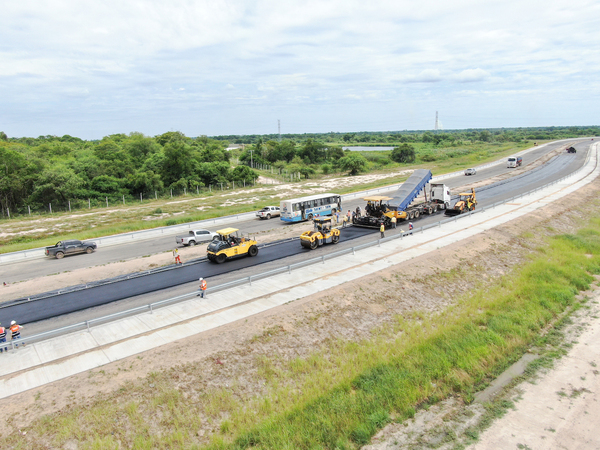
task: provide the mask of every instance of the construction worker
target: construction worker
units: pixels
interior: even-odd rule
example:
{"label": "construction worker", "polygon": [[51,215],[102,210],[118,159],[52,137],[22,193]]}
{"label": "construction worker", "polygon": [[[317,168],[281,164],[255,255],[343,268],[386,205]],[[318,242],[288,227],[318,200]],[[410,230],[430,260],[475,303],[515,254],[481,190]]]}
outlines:
{"label": "construction worker", "polygon": [[412,235],[413,226],[412,222],[409,222],[408,227],[410,236],[411,235]]}
{"label": "construction worker", "polygon": [[[20,331],[23,327],[19,325],[13,320],[11,323],[10,329],[11,333],[11,337],[12,341],[14,341],[21,338],[20,333]],[[16,344],[15,347],[18,347],[18,344]],[[23,346],[25,346],[25,344],[23,341]]]}
{"label": "construction worker", "polygon": [[207,288],[207,282],[201,276],[199,279],[200,283],[199,288],[199,292],[197,295],[197,296],[201,296],[201,298],[205,298],[205,292]]}
{"label": "construction worker", "polygon": [[175,264],[182,264],[182,262],[177,248],[176,247],[173,251],[173,255],[175,259]]}
{"label": "construction worker", "polygon": [[394,229],[396,229],[397,220],[395,215],[393,217],[392,215],[391,221],[393,230]]}
{"label": "construction worker", "polygon": [[346,216],[347,218],[347,222],[351,223],[351,212],[349,209]]}
{"label": "construction worker", "polygon": [[0,353],[2,353],[5,349],[8,353],[8,348],[6,345],[6,329],[0,325],[0,346],[3,342],[5,346],[4,349],[0,348]]}
{"label": "construction worker", "polygon": [[383,222],[382,221],[380,228],[381,238],[384,238],[385,236],[384,234],[385,230],[385,226]]}

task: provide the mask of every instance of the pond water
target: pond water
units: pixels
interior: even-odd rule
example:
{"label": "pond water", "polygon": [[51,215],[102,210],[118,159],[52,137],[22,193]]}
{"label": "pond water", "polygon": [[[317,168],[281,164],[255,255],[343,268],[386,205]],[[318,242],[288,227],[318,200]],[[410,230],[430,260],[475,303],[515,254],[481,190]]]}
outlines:
{"label": "pond water", "polygon": [[380,146],[376,147],[356,146],[350,146],[348,147],[343,147],[343,150],[358,151],[387,151],[392,150],[396,147],[388,147]]}

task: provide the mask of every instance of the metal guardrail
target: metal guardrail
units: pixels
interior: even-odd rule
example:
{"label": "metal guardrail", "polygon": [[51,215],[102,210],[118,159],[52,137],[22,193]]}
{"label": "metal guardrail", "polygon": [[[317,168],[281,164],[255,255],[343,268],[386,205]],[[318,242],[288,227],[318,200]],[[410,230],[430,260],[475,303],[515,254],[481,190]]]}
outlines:
{"label": "metal guardrail", "polygon": [[[206,295],[242,285],[247,284],[251,286],[253,281],[256,281],[283,273],[291,274],[293,270],[319,263],[323,264],[328,260],[352,253],[354,255],[356,251],[374,246],[397,239],[403,239],[410,233],[404,232],[395,235],[358,245],[353,247],[275,269],[235,280],[207,289]],[[91,325],[104,323],[118,318],[130,316],[137,313],[146,312],[152,314],[155,309],[196,296],[196,293],[190,293],[124,311],[74,324],[34,335],[16,341],[17,346],[21,342],[37,342],[70,331],[85,329],[90,330]],[[576,176],[584,170],[591,157],[591,152],[588,152],[585,163],[580,169],[557,180],[521,194],[468,213],[441,220],[433,224],[425,225],[412,230],[414,234],[452,222],[477,214],[534,193],[572,177]],[[14,341],[8,341],[6,345],[15,345]],[[599,163],[597,158],[596,164],[591,173],[596,169]]]}

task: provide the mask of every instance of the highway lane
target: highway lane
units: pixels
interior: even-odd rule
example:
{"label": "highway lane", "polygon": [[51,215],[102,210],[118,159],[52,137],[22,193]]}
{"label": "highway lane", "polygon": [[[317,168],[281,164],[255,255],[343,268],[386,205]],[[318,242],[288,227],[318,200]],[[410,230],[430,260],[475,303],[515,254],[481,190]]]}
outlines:
{"label": "highway lane", "polygon": [[[257,256],[252,258],[248,257],[233,259],[223,264],[216,264],[203,259],[193,264],[187,264],[180,266],[171,266],[146,275],[138,276],[92,287],[82,290],[77,290],[39,299],[34,298],[0,304],[0,323],[7,323],[13,318],[18,317],[21,322],[35,322],[113,302],[123,299],[198,281],[199,276],[209,279],[219,275],[226,275],[249,266],[257,266],[299,254],[308,259],[314,256],[310,250],[302,247],[297,238],[261,245]],[[373,234],[373,230],[349,226],[340,237],[340,243],[348,242],[368,234]]]}
{"label": "highway lane", "polygon": [[[171,251],[175,245],[175,234],[166,234],[160,237],[111,247],[102,248],[90,255],[85,254],[68,257],[61,260],[51,259],[34,259],[8,265],[0,266],[1,280],[12,283],[42,276],[58,273],[71,271],[84,267],[90,267]],[[485,180],[498,175],[516,170],[506,168],[504,163],[496,166],[478,171],[477,175],[465,177],[461,176],[450,178],[442,181],[454,191],[459,187],[465,184]],[[289,226],[278,219],[265,220],[253,219],[250,220],[221,225],[216,228],[232,226],[241,230],[245,233],[258,233],[262,231]],[[558,148],[564,148],[567,144],[560,142],[537,148],[527,153],[523,159],[524,167],[548,153]],[[344,209],[354,209],[358,206],[364,207],[364,203],[360,198],[344,201]],[[575,155],[579,155],[589,147],[590,140],[579,140],[581,143],[574,146],[580,151]],[[198,226],[197,228],[204,228],[215,229],[215,227]]]}
{"label": "highway lane", "polygon": [[[285,244],[292,251],[282,252],[277,245],[271,247],[278,256],[258,260],[267,253],[262,250],[256,259],[244,258],[219,265],[210,264],[205,262],[190,267],[178,274],[177,282],[173,282],[173,273],[183,268],[176,268],[166,277],[167,282],[152,284],[153,291],[141,295],[135,288],[123,293],[125,284],[121,284],[118,291],[127,298],[65,314],[50,320],[44,320],[28,325],[28,335],[104,316],[165,299],[196,292],[197,286],[197,276],[203,276],[209,280],[209,287],[250,276],[335,251],[344,249],[377,239],[378,234],[377,230],[350,228],[343,231],[342,236],[347,237],[335,246],[325,246],[313,251],[303,249],[297,240]],[[579,168],[584,160],[588,145],[583,145],[576,155],[561,154],[539,168],[524,173],[509,181],[505,180],[478,190],[479,207],[484,207],[503,198],[507,198],[559,178]],[[436,222],[445,217],[439,214],[432,216],[426,216],[415,222],[416,229],[423,225]],[[83,291],[78,298],[75,294],[70,300],[76,306],[87,294]],[[519,183],[519,188],[514,189],[512,182]],[[388,230],[389,236],[399,231]],[[404,223],[399,223],[399,228],[406,227]],[[93,298],[90,304],[98,303]],[[474,181],[474,177],[466,177]],[[290,256],[282,256],[287,252]]]}

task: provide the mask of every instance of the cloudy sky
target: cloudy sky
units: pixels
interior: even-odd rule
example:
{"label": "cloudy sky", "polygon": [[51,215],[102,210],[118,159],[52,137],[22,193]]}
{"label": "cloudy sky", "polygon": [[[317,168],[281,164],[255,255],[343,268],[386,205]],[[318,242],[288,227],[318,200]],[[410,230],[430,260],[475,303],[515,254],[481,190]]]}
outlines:
{"label": "cloudy sky", "polygon": [[455,0],[385,1],[321,0],[317,1],[165,0],[21,0],[4,2],[0,18],[0,129],[10,137],[68,134],[86,139],[98,139],[109,134],[139,132],[152,136],[168,131],[181,131],[189,136],[207,135],[276,133],[279,119],[282,133],[369,131],[433,129],[437,110],[443,129],[600,124],[600,2],[583,0]]}

